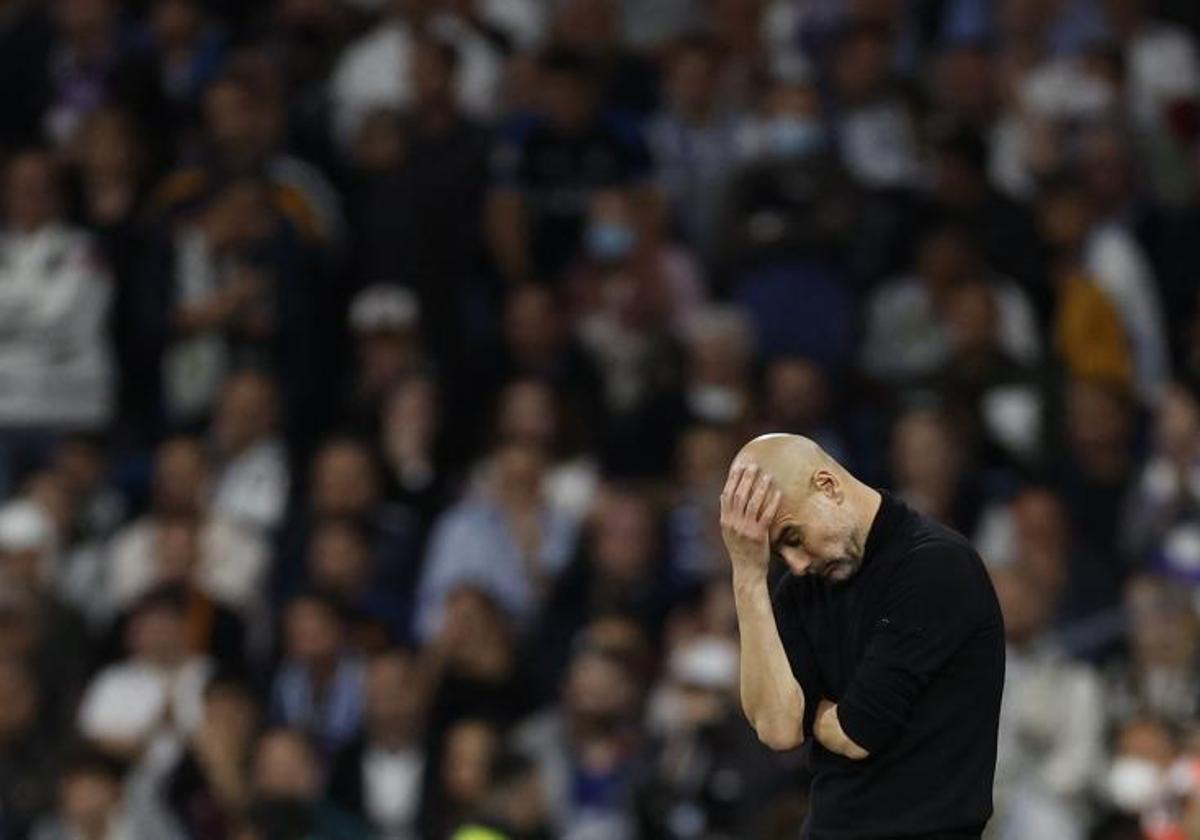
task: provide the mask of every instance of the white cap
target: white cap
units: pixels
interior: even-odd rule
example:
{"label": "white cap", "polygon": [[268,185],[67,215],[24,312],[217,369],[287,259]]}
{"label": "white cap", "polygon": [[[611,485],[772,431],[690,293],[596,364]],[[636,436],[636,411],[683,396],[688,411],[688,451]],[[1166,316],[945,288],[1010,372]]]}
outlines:
{"label": "white cap", "polygon": [[409,289],[389,284],[375,284],[360,291],[354,298],[350,306],[349,323],[353,330],[359,332],[398,331],[415,328],[420,318],[420,305],[416,296]]}
{"label": "white cap", "polygon": [[671,654],[669,668],[672,679],[681,684],[698,688],[717,691],[730,691],[736,686],[738,675],[738,648],[731,640],[715,636],[706,636],[685,642]]}
{"label": "white cap", "polygon": [[49,518],[39,505],[27,500],[17,500],[9,503],[0,508],[0,550],[15,551],[48,550],[53,546],[53,531]]}

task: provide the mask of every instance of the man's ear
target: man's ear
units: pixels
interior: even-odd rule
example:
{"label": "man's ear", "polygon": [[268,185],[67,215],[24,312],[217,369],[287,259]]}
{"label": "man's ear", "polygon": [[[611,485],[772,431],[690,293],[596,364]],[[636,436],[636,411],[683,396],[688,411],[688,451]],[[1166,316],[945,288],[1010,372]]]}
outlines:
{"label": "man's ear", "polygon": [[814,474],[812,479],[814,490],[825,495],[836,503],[841,504],[844,498],[844,489],[836,475],[829,470],[819,469]]}

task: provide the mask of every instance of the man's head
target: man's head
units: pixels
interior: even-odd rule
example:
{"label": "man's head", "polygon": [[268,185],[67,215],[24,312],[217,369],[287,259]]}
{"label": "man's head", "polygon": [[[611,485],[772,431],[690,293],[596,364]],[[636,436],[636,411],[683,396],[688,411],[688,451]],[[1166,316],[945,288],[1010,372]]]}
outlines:
{"label": "man's head", "polygon": [[340,606],[330,597],[316,592],[299,595],[288,604],[284,618],[284,638],[287,657],[310,668],[323,668],[336,661],[343,643],[346,630]]}
{"label": "man's head", "polygon": [[[738,453],[731,468],[731,480],[740,478],[742,483],[768,476],[782,497],[773,520],[768,525],[771,549],[796,575],[814,574],[835,582],[845,581],[854,575],[862,564],[866,535],[878,504],[873,491],[857,480],[811,439],[791,434],[769,434],[753,439]],[[736,488],[727,485],[727,492],[735,494]]]}
{"label": "man's head", "polygon": [[229,69],[208,87],[204,100],[205,127],[212,144],[222,164],[229,172],[242,173],[255,171],[268,157],[281,131],[281,85],[275,70],[263,57],[255,54],[244,54],[231,61]]}
{"label": "man's head", "polygon": [[350,602],[356,601],[369,588],[371,580],[371,546],[369,536],[366,531],[356,520],[342,517],[327,517],[320,520],[314,528],[309,547],[308,565],[309,579],[322,590],[334,593]]}
{"label": "man's head", "polygon": [[622,585],[632,585],[644,580],[653,571],[657,544],[657,525],[654,508],[646,496],[631,489],[615,488],[603,494],[597,506],[590,536],[590,544],[596,569],[605,581]]}
{"label": "man's head", "polygon": [[4,212],[6,225],[23,233],[32,233],[61,217],[63,211],[62,202],[62,189],[59,170],[50,153],[40,151],[30,151],[19,154],[10,160],[5,173]]}
{"label": "man's head", "polygon": [[312,470],[312,507],[319,514],[334,516],[369,517],[378,499],[379,479],[375,463],[366,445],[352,438],[338,438],[325,443],[315,455]]}
{"label": "man's head", "polygon": [[5,745],[17,738],[34,733],[37,723],[38,697],[37,688],[30,673],[25,665],[15,660],[0,660],[0,745]]}
{"label": "man's head", "polygon": [[667,56],[664,84],[665,97],[676,112],[687,117],[703,117],[711,109],[717,88],[716,79],[720,62],[719,49],[715,40],[705,36],[691,36],[681,40]]}
{"label": "man's head", "polygon": [[7,585],[19,585],[33,590],[38,589],[50,576],[50,566],[55,540],[53,523],[39,504],[27,500],[17,500],[0,507],[0,579]]}
{"label": "man's head", "polygon": [[252,767],[252,785],[256,794],[261,797],[274,797],[312,802],[320,795],[320,774],[314,750],[307,738],[298,731],[286,729],[275,729],[264,734],[259,740],[255,750]]}
{"label": "man's head", "polygon": [[455,47],[449,42],[433,38],[424,38],[416,43],[410,68],[410,75],[417,110],[448,105],[453,106],[455,97],[454,85],[459,63],[459,58]]}
{"label": "man's head", "polygon": [[245,369],[229,378],[223,388],[213,425],[213,433],[218,449],[226,456],[232,456],[244,451],[252,445],[269,437],[275,432],[277,421],[277,391],[274,379],[265,373]]}
{"label": "man's head", "polygon": [[417,663],[412,653],[394,648],[372,658],[367,669],[365,683],[365,711],[366,727],[372,739],[407,740],[418,734],[423,703]]}
{"label": "man's head", "polygon": [[73,830],[86,837],[96,833],[103,834],[106,826],[121,802],[123,781],[123,768],[118,760],[95,749],[84,747],[69,759],[60,776],[58,795],[61,814]]}
{"label": "man's head", "polygon": [[133,609],[126,632],[128,647],[132,658],[158,668],[172,669],[182,664],[189,656],[185,613],[186,609],[185,594],[177,587],[167,585],[154,590],[144,596]]}
{"label": "man's head", "polygon": [[208,477],[208,463],[204,448],[199,439],[186,436],[178,436],[165,441],[157,450],[154,469],[152,494],[155,509],[161,514],[194,514],[200,511]]}

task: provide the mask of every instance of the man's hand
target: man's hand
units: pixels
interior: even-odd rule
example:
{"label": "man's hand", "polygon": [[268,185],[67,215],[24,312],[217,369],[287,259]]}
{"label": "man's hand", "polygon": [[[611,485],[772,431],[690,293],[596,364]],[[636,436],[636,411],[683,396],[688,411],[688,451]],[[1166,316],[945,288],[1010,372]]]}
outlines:
{"label": "man's hand", "polygon": [[735,575],[749,574],[765,576],[770,556],[769,527],[780,505],[782,494],[773,484],[770,477],[753,464],[736,464],[731,470],[721,496],[721,524],[723,541],[729,554]]}
{"label": "man's hand", "polygon": [[828,750],[856,761],[868,758],[868,752],[847,736],[842,728],[837,715],[837,705],[824,698],[819,704],[813,725],[813,732],[818,742]]}

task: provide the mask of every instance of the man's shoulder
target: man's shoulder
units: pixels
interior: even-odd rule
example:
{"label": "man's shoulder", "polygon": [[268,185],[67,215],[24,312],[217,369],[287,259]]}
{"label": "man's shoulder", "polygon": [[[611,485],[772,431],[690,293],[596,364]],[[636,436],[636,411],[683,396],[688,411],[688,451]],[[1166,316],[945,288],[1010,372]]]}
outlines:
{"label": "man's shoulder", "polygon": [[908,542],[899,569],[904,578],[914,585],[934,591],[948,591],[958,596],[977,595],[982,601],[971,599],[964,602],[985,605],[994,601],[993,590],[987,570],[978,552],[967,538],[952,528],[928,516],[913,512],[908,529]]}

